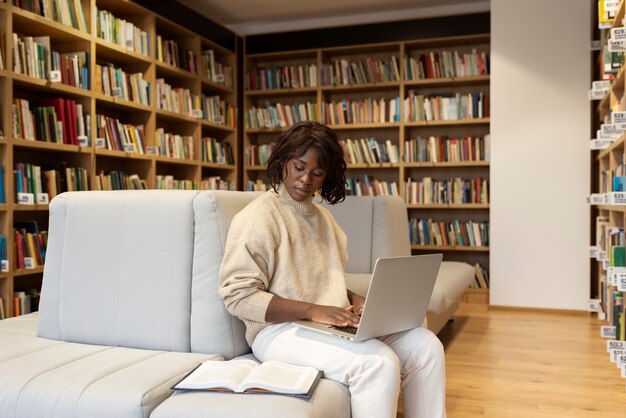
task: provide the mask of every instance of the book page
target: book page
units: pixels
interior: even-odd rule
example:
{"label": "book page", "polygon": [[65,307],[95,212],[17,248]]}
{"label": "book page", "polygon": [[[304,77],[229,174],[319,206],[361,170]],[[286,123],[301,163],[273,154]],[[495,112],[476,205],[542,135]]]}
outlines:
{"label": "book page", "polygon": [[220,361],[206,361],[175,386],[175,389],[196,389],[225,388],[234,391],[238,391],[239,385],[250,372],[259,366],[253,360],[241,359],[242,360]]}
{"label": "book page", "polygon": [[297,366],[275,361],[268,361],[263,363],[249,374],[240,388],[243,391],[254,388],[260,388],[279,393],[292,394],[306,394],[318,375],[319,371],[311,367]]}

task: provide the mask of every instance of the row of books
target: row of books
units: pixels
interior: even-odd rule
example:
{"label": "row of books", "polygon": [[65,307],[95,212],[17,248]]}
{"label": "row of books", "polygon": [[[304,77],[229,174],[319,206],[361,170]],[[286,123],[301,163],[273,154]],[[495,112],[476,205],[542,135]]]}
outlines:
{"label": "row of books", "polygon": [[222,99],[219,95],[206,95],[202,94],[200,97],[200,103],[202,111],[202,120],[208,122],[233,128],[236,128],[236,113],[237,115],[236,107]]}
{"label": "row of books", "polygon": [[[414,56],[405,55],[404,60],[405,80],[413,80],[450,77],[467,77],[489,74],[489,53],[474,49],[470,52],[448,51],[435,51]],[[348,85],[395,81],[400,81],[399,60],[395,54],[385,57],[374,56],[359,60],[339,59],[322,64],[320,72],[321,85],[327,86]],[[245,90],[255,90],[317,87],[317,65],[312,63],[297,65],[278,65],[253,67],[246,73]]]}
{"label": "row of books", "polygon": [[157,128],[155,134],[156,145],[159,147],[159,155],[171,158],[180,159],[193,160],[194,156],[193,136],[187,136],[170,133],[166,133],[163,128]]}
{"label": "row of books", "polygon": [[13,70],[17,73],[22,74],[56,83],[60,83],[88,90],[90,89],[90,80],[89,69],[90,53],[85,51],[60,53],[52,50],[49,36],[34,37],[30,36],[20,36],[14,32],[13,37]]}
{"label": "row of books", "polygon": [[277,65],[258,67],[254,67],[246,72],[245,87],[248,91],[255,90],[282,89],[312,87],[317,87],[317,64],[303,64],[301,65],[291,65],[277,66]]}
{"label": "row of books", "polygon": [[408,95],[404,102],[404,111],[405,121],[427,121],[450,120],[468,119],[485,118],[489,116],[489,96],[481,92],[462,94],[461,93],[430,96],[426,96],[419,94],[414,90],[409,90]]}
{"label": "row of books", "polygon": [[471,288],[486,289],[490,288],[490,283],[488,271],[485,267],[478,263],[474,264],[475,271],[474,282],[470,286]]}
{"label": "row of books", "polygon": [[416,180],[412,178],[408,178],[405,183],[404,190],[405,202],[408,204],[485,204],[489,203],[488,194],[488,180],[478,176],[473,179],[464,179],[457,177],[444,180],[436,180],[430,177],[425,177],[420,180]]}
{"label": "row of books", "polygon": [[471,52],[447,51],[435,51],[415,56],[406,56],[404,61],[406,78],[408,80],[415,80],[454,77],[465,77],[485,75],[489,74],[489,53],[482,51],[480,52],[473,48]]}
{"label": "row of books", "polygon": [[223,141],[219,141],[218,139],[211,137],[203,137],[201,140],[201,161],[222,164],[234,164],[234,157],[231,145],[229,142]]}
{"label": "row of books", "polygon": [[[65,162],[61,162],[57,164],[40,166],[35,164],[15,162],[14,173],[16,201],[20,203],[34,203],[38,202],[38,195],[47,194],[49,201],[58,194],[67,191],[82,191],[89,190],[87,170],[82,167],[67,167]],[[20,201],[20,193],[33,194],[33,202],[24,202]]]}
{"label": "row of books", "polygon": [[404,162],[416,162],[423,163],[481,161],[490,161],[490,135],[487,134],[481,137],[467,135],[461,138],[450,138],[447,136],[442,136],[418,137],[405,141],[403,158]]}
{"label": "row of books", "polygon": [[[13,304],[14,316],[22,315],[38,311],[40,298],[40,291],[34,288],[30,288],[25,291],[15,291],[14,293]],[[6,318],[6,311],[1,298],[0,301],[0,319]]]}
{"label": "row of books", "polygon": [[208,176],[210,177],[203,178],[200,183],[200,190],[223,190],[232,191],[236,190],[236,186],[235,182],[231,180],[225,179],[219,176]]}
{"label": "row of books", "polygon": [[273,143],[267,144],[251,145],[245,149],[244,157],[246,166],[265,166],[268,160],[275,145],[275,142],[271,142]]}
{"label": "row of books", "polygon": [[203,50],[202,52],[197,60],[198,66],[198,73],[200,77],[211,82],[225,85],[227,87],[232,88],[234,84],[233,75],[233,67],[220,62],[215,59],[215,53],[213,49]]}
{"label": "row of books", "polygon": [[346,59],[339,59],[327,64],[323,64],[321,70],[321,76],[322,84],[334,86],[339,85],[348,85],[397,81],[401,80],[397,56],[393,55],[385,58],[375,57],[370,57],[360,61],[354,61]]}
{"label": "row of books", "polygon": [[489,222],[465,221],[455,220],[451,222],[440,221],[436,221],[430,218],[426,219],[421,219],[413,218],[409,220],[409,232],[411,244],[422,245],[451,246],[463,246],[480,247],[489,245]]}
{"label": "row of books", "polygon": [[105,10],[101,10],[96,7],[96,36],[106,41],[120,46],[126,49],[143,55],[150,56],[150,33],[140,28],[127,20],[116,17],[111,13]]}
{"label": "row of books", "polygon": [[176,179],[171,175],[157,175],[156,189],[179,190],[199,190],[199,183],[195,181],[187,179]]}
{"label": "row of books", "polygon": [[111,62],[105,65],[96,64],[95,69],[95,92],[146,106],[150,106],[150,82],[143,79],[143,74],[140,72],[132,74],[126,73],[123,69],[115,67]]}
{"label": "row of books", "polygon": [[12,106],[13,116],[13,136],[18,138],[75,145],[88,146],[91,135],[90,128],[90,116],[83,108],[82,104],[70,99],[58,98],[43,98],[33,101],[33,108],[31,112],[29,100],[15,98]]}
{"label": "row of books", "polygon": [[245,191],[268,191],[270,186],[258,178],[257,180],[253,181],[251,180],[247,180],[245,186]]}
{"label": "row of books", "polygon": [[326,124],[337,125],[356,124],[375,123],[400,122],[400,101],[399,97],[388,100],[384,98],[377,99],[371,98],[359,100],[346,99],[322,103],[322,122]]}
{"label": "row of books", "polygon": [[233,87],[233,72],[232,67],[219,62],[215,58],[215,51],[212,49],[203,50],[198,56],[193,50],[180,46],[176,40],[164,40],[161,35],[157,35],[157,52],[156,57],[157,61],[176,67],[189,72],[211,82],[222,84],[228,87]]}
{"label": "row of books", "polygon": [[373,137],[368,138],[354,139],[342,139],[339,141],[344,151],[344,156],[347,164],[380,163],[399,163],[399,152],[398,145],[389,140],[377,140]]}
{"label": "row of books", "polygon": [[216,176],[209,176],[204,178],[199,182],[187,179],[175,179],[173,175],[157,175],[157,182],[156,187],[157,189],[180,190],[227,190],[232,191],[236,190],[236,182]]}
{"label": "row of books", "polygon": [[316,120],[318,112],[316,104],[311,102],[287,104],[275,103],[274,104],[267,102],[265,107],[251,107],[244,115],[244,124],[247,129],[256,128],[283,128],[288,127],[305,120]]}
{"label": "row of books", "polygon": [[103,115],[96,115],[96,147],[101,146],[109,150],[125,151],[129,152],[131,151],[143,155],[146,151],[146,146],[144,129],[144,125],[139,125],[125,124],[116,118]]}
{"label": "row of books", "polygon": [[13,0],[13,5],[17,7],[47,18],[59,23],[66,25],[84,32],[88,32],[81,1],[79,0]]}
{"label": "row of books", "polygon": [[396,181],[390,181],[374,178],[373,176],[365,174],[362,180],[358,178],[346,178],[346,195],[359,196],[395,196],[399,195]]}
{"label": "row of books", "polygon": [[16,255],[16,262],[15,264],[18,269],[30,269],[44,266],[45,261],[48,235],[47,231],[40,231],[36,221],[27,221],[23,222],[14,222],[13,227],[13,232],[15,237]]}
{"label": "row of books", "polygon": [[192,50],[184,48],[178,44],[177,40],[164,40],[161,35],[157,35],[157,61],[182,69],[196,75],[196,67],[195,56]]}
{"label": "row of books", "polygon": [[156,80],[156,92],[157,108],[163,110],[188,116],[193,117],[201,112],[201,107],[198,96],[192,94],[189,89],[177,87],[173,87],[166,83],[164,79],[161,78]]}
{"label": "row of books", "polygon": [[136,174],[127,175],[124,171],[118,170],[114,170],[107,172],[102,171],[97,175],[95,177],[95,190],[140,190],[147,189],[147,182]]}

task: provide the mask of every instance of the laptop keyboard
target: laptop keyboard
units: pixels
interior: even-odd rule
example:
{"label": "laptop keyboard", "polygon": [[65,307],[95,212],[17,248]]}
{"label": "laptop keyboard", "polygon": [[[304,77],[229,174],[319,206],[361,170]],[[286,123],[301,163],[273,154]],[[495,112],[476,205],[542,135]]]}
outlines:
{"label": "laptop keyboard", "polygon": [[337,326],[331,325],[332,328],[337,330],[341,331],[355,335],[357,331],[357,329],[356,327],[348,326]]}

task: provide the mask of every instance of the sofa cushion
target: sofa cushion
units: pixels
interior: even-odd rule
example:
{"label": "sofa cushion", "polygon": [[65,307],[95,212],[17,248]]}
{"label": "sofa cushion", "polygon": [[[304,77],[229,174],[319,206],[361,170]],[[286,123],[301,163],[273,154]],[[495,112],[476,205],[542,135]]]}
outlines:
{"label": "sofa cushion", "polygon": [[[373,225],[372,219],[373,215],[373,197],[364,197],[346,196],[345,201],[334,205],[325,205],[332,214],[337,222],[345,232],[348,238],[348,259],[345,268],[346,271],[353,273],[367,273],[372,271],[372,264],[371,260],[373,233],[372,229]],[[358,237],[358,239],[351,239],[351,237]]]}
{"label": "sofa cushion", "polygon": [[146,418],[154,408],[171,394],[171,386],[200,362],[216,356],[187,353],[167,352],[62,342],[24,334],[0,331],[0,409],[2,417],[13,418],[28,418],[40,416],[64,418],[71,416],[97,418],[101,417],[134,418]]}
{"label": "sofa cushion", "polygon": [[147,190],[143,191],[115,191],[73,192],[60,194],[50,203],[49,240],[42,287],[38,335],[59,340],[104,345],[180,351],[190,351],[191,272],[194,240],[194,222],[192,202],[198,192],[188,191]]}
{"label": "sofa cushion", "polygon": [[410,244],[408,232],[408,221],[406,207],[402,199],[397,196],[347,196],[344,201],[335,205],[326,205],[348,237],[348,260],[345,268],[348,273],[368,273],[372,272],[377,259],[381,257],[410,255]]}
{"label": "sofa cushion", "polygon": [[442,263],[435,285],[434,291],[443,295],[450,300],[458,300],[462,296],[466,289],[470,286],[474,279],[474,267],[469,264],[464,262],[447,261]]}
{"label": "sofa cushion", "polygon": [[193,207],[195,227],[191,298],[191,352],[218,353],[228,359],[250,351],[245,339],[245,329],[242,322],[228,313],[218,293],[218,275],[223,255],[228,229],[234,215],[262,193],[225,191],[209,191],[198,194],[193,202]]}
{"label": "sofa cushion", "polygon": [[310,400],[299,399],[295,397],[260,394],[247,394],[243,395],[226,393],[177,392],[157,407],[151,414],[149,418],[222,418],[226,417],[249,418],[275,418],[279,417],[300,418],[347,418],[351,417],[349,392],[346,386],[334,381],[322,379]]}

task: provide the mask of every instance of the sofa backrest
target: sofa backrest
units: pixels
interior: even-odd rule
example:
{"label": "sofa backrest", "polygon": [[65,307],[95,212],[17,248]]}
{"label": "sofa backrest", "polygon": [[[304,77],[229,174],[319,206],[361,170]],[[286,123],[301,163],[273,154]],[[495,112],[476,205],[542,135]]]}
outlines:
{"label": "sofa backrest", "polygon": [[260,192],[208,191],[200,193],[194,202],[195,223],[196,227],[194,246],[194,258],[192,275],[191,310],[191,351],[196,352],[220,354],[228,359],[250,351],[245,339],[245,327],[241,321],[227,312],[221,299],[218,294],[218,275],[224,253],[224,249],[228,231],[233,216],[255,198],[259,196]]}
{"label": "sofa backrest", "polygon": [[348,237],[348,261],[346,265],[346,273],[372,273],[377,258],[391,256],[402,256],[411,255],[406,206],[403,200],[396,196],[347,196],[343,202],[335,205],[326,205]]}
{"label": "sofa backrest", "polygon": [[43,279],[37,335],[58,340],[106,345],[178,351],[190,351],[190,330],[189,326],[192,261],[194,253],[194,216],[192,203],[198,193],[193,191],[171,191],[147,190],[143,191],[108,191],[64,193],[54,198],[50,204],[49,238]]}
{"label": "sofa backrest", "polygon": [[50,204],[49,237],[39,314],[38,335],[53,339],[85,343],[174,351],[220,354],[228,358],[248,352],[242,323],[229,315],[217,293],[217,276],[221,263],[227,231],[233,216],[260,193],[213,191],[147,191],[73,192],[58,195]]}

